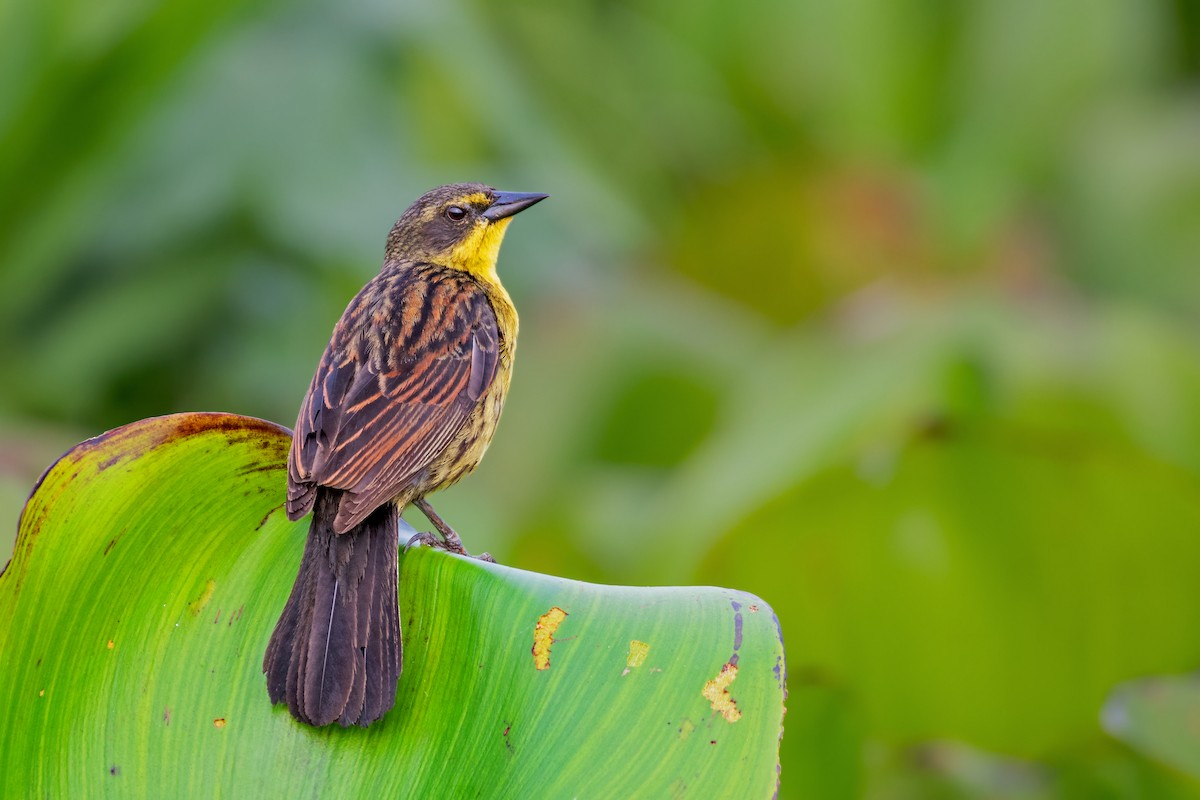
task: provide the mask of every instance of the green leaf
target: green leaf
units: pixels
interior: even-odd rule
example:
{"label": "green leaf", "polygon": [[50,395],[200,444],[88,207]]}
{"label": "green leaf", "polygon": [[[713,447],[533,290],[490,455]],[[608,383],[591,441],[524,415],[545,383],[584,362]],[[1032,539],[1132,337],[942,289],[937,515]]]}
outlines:
{"label": "green leaf", "polygon": [[[771,607],[751,595],[726,589],[609,587],[562,580],[417,547],[401,557],[400,602],[406,653],[396,707],[370,729],[312,728],[296,723],[283,708],[270,706],[260,668],[263,650],[294,578],[307,526],[287,521],[282,506],[288,431],[267,422],[225,414],[184,414],[137,422],[76,446],[47,472],[25,509],[12,562],[0,580],[0,702],[8,721],[0,729],[0,796],[177,795],[235,793],[244,795],[449,796],[770,796],[776,788],[784,693],[784,654]],[[535,628],[555,607],[566,612],[554,631],[546,670],[535,664]]]}
{"label": "green leaf", "polygon": [[1173,766],[1194,778],[1200,778],[1200,730],[1196,727],[1200,716],[1200,680],[1194,675],[1173,675],[1148,678],[1124,684],[1115,691],[1104,708],[1103,721],[1105,729],[1140,753]]}

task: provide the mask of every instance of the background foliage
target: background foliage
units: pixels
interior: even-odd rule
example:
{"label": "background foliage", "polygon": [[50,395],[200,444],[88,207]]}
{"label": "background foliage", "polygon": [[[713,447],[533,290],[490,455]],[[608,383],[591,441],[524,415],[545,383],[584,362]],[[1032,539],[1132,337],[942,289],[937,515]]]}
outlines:
{"label": "background foliage", "polygon": [[792,676],[783,759],[783,797],[1168,797],[1197,795],[1195,780],[1112,739],[1100,725],[1104,700],[1121,681],[1200,665],[1200,598],[1189,588],[1200,565],[1200,102],[1200,11],[1191,0],[1065,0],[1055,3],[770,0],[748,5],[711,0],[622,2],[223,2],[127,0],[99,5],[60,1],[0,4],[0,470],[8,531],[36,474],[72,442],[142,416],[214,408],[290,422],[334,319],[379,262],[386,228],[416,194],[443,181],[474,179],[555,196],[513,226],[500,266],[523,315],[521,353],[506,418],[482,471],[439,501],[472,545],[523,568],[612,583],[710,582],[753,591],[771,602],[783,622]]}

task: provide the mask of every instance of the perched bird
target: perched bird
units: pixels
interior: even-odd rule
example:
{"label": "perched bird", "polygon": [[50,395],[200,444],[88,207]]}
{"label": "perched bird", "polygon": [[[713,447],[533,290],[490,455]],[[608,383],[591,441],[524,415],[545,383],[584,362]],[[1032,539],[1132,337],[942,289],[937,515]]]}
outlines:
{"label": "perched bird", "polygon": [[424,500],[426,494],[454,483],[477,467],[495,431],[510,381],[519,317],[496,272],[498,252],[511,216],[547,197],[543,194],[500,192],[480,184],[453,184],[429,191],[406,210],[388,235],[383,268],[350,303],[335,327],[300,409],[288,461],[287,515],[292,521],[314,511],[297,579],[268,645],[262,664],[271,703],[286,702],[293,717],[310,724],[370,725],[393,706],[402,662],[398,602],[398,514],[410,503],[417,505],[442,535],[441,547],[463,554],[461,541]]}

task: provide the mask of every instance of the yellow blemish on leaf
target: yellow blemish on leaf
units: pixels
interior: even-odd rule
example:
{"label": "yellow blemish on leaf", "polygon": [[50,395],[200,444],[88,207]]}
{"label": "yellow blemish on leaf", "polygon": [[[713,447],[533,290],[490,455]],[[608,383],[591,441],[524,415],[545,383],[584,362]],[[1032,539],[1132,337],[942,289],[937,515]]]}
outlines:
{"label": "yellow blemish on leaf", "polygon": [[688,738],[695,729],[695,725],[688,719],[683,720],[678,729],[678,735],[680,740],[684,740]]}
{"label": "yellow blemish on leaf", "polygon": [[45,695],[45,690],[43,689],[39,691],[39,697],[41,697]]}
{"label": "yellow blemish on leaf", "polygon": [[626,666],[622,673],[622,676],[627,675],[633,669],[641,666],[644,662],[648,654],[650,648],[650,644],[637,640],[631,640],[630,643]]}
{"label": "yellow blemish on leaf", "polygon": [[534,640],[532,651],[536,669],[540,671],[550,669],[550,648],[553,643],[553,636],[559,626],[568,614],[556,605],[540,617],[535,627]]}
{"label": "yellow blemish on leaf", "polygon": [[739,720],[742,716],[729,692],[728,688],[737,677],[738,666],[726,663],[722,667],[717,677],[706,682],[702,691],[702,696],[709,701],[713,711],[719,713],[728,723],[733,723]]}
{"label": "yellow blemish on leaf", "polygon": [[226,726],[226,722],[225,718],[217,718],[213,720],[214,727],[220,729]]}
{"label": "yellow blemish on leaf", "polygon": [[203,591],[199,597],[189,603],[188,608],[191,615],[197,616],[212,598],[216,584],[214,580],[208,579],[206,583]]}
{"label": "yellow blemish on leaf", "polygon": [[114,640],[111,639],[107,641],[107,649],[111,650],[114,649],[115,645]]}

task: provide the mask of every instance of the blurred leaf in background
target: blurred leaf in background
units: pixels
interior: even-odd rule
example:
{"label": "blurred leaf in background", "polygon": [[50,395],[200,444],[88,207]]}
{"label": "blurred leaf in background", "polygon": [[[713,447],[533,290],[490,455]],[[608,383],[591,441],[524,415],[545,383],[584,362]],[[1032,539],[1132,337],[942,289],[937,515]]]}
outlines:
{"label": "blurred leaf in background", "polygon": [[94,7],[60,1],[0,7],[0,455],[1,508],[12,532],[20,501],[44,464],[79,439],[145,415],[214,408],[290,422],[334,319],[379,262],[388,225],[425,188],[456,179],[552,193],[546,212],[509,235],[500,266],[523,317],[521,351],[503,426],[480,472],[443,496],[441,509],[476,545],[517,566],[600,582],[729,584],[764,596],[780,613],[793,672],[782,797],[1200,797],[1197,780],[1113,738],[1100,727],[1103,700],[1124,680],[1200,666],[1199,599],[1190,588],[1200,557],[1200,13],[1190,0],[1068,0],[1054,4],[772,0],[747,6],[710,0],[490,5],[479,2],[123,3]]}

